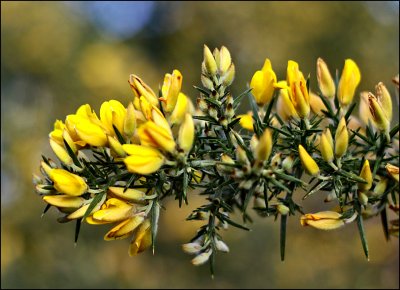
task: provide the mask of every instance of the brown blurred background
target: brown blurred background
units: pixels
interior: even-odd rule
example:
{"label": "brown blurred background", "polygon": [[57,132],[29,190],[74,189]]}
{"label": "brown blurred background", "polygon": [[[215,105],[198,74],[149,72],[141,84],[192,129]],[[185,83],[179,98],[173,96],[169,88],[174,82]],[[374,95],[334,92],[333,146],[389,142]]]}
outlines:
{"label": "brown blurred background", "polygon": [[[262,67],[265,57],[270,58],[279,79],[284,79],[288,59],[296,60],[305,75],[311,74],[311,88],[316,89],[315,66],[317,57],[323,57],[333,73],[336,68],[341,72],[345,58],[352,58],[360,67],[362,80],[358,90],[373,90],[378,81],[383,81],[395,97],[395,90],[390,80],[399,72],[399,2],[189,2],[22,2],[1,1],[1,276],[1,288],[387,288],[399,288],[399,238],[385,241],[378,217],[365,221],[370,250],[370,262],[365,259],[355,223],[340,230],[325,232],[300,227],[299,216],[289,218],[286,262],[281,262],[279,256],[279,223],[253,215],[254,223],[249,225],[251,233],[232,228],[222,234],[230,248],[230,254],[217,254],[215,280],[210,279],[208,266],[194,267],[189,263],[192,257],[181,252],[181,244],[188,242],[201,224],[184,220],[192,209],[201,204],[201,198],[190,196],[189,205],[180,209],[172,198],[162,212],[155,256],[149,251],[132,258],[128,256],[129,239],[105,243],[103,236],[109,227],[83,224],[78,243],[74,248],[74,223],[57,224],[58,213],[52,209],[41,219],[44,202],[34,192],[31,180],[33,172],[38,174],[41,155],[53,156],[48,141],[48,133],[52,130],[54,121],[74,112],[81,104],[90,103],[97,113],[103,100],[116,99],[126,105],[133,97],[127,81],[130,73],[137,74],[156,91],[162,82],[164,74],[176,68],[184,74],[183,91],[195,100],[198,95],[192,85],[199,85],[203,47],[206,43],[211,49],[225,45],[231,52],[237,70],[232,90],[236,95],[245,89],[254,72]],[[315,211],[323,198],[317,196],[304,203],[304,211]],[[398,95],[394,99],[394,108],[398,108]]]}

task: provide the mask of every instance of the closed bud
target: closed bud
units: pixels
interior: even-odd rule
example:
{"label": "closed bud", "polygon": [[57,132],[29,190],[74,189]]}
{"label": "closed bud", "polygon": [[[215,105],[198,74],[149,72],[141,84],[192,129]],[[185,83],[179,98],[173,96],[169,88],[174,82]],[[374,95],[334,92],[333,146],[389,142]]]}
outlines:
{"label": "closed bud", "polygon": [[202,245],[196,242],[190,242],[192,243],[187,243],[182,245],[182,249],[185,253],[190,254],[195,254],[199,253],[202,249]]}
{"label": "closed bud", "polygon": [[222,75],[226,73],[230,66],[232,62],[231,56],[229,50],[224,46],[222,46],[219,52],[219,55],[215,55],[215,59],[218,60],[219,58],[219,61],[217,61],[219,67],[220,75]]}
{"label": "closed bud", "polygon": [[280,166],[282,161],[281,157],[281,153],[277,153],[271,158],[271,162],[270,163],[272,168],[276,169]]}
{"label": "closed bud", "polygon": [[288,155],[287,158],[286,156],[282,162],[282,168],[287,172],[291,172],[293,169],[294,160],[294,156],[292,155]]}
{"label": "closed bud", "polygon": [[315,176],[319,175],[319,168],[317,164],[314,160],[308,153],[301,144],[300,146],[299,144],[298,148],[300,159],[304,169],[305,169],[307,173],[313,176]]}
{"label": "closed bud", "polygon": [[382,105],[377,98],[372,93],[368,93],[368,101],[370,113],[374,125],[380,130],[386,132],[390,129],[390,120],[386,114],[384,109]]}
{"label": "closed bud", "polygon": [[217,64],[215,60],[213,55],[207,45],[204,45],[204,60],[206,69],[209,75],[214,76],[216,75],[217,71]]}
{"label": "closed bud", "polygon": [[273,141],[272,138],[272,134],[270,129],[266,129],[260,137],[259,142],[256,148],[254,154],[256,159],[261,161],[265,161],[268,160],[272,150]]}
{"label": "closed bud", "polygon": [[319,115],[324,116],[324,115],[323,111],[327,111],[327,109],[325,105],[319,96],[312,92],[311,91],[309,95],[310,97],[310,107],[314,114],[318,114]]}
{"label": "closed bud", "polygon": [[380,104],[385,115],[390,122],[392,118],[392,99],[389,92],[386,87],[382,82],[379,82],[375,87],[378,100]]}
{"label": "closed bud", "polygon": [[197,105],[199,109],[203,112],[206,112],[208,110],[208,106],[205,100],[203,99],[205,98],[199,97],[201,98],[197,98]]}
{"label": "closed bud", "polygon": [[218,111],[212,106],[211,105],[208,109],[208,114],[213,118],[216,120],[218,120]]}
{"label": "closed bud", "polygon": [[388,179],[384,177],[380,177],[378,182],[376,184],[372,193],[372,195],[378,197],[383,195],[386,190],[388,182]]}
{"label": "closed bud", "polygon": [[171,112],[175,107],[179,93],[180,93],[182,82],[182,75],[180,71],[175,69],[172,74],[166,74],[165,76],[163,85],[161,90],[162,92],[162,98],[159,99],[165,102],[165,111],[167,112]]}
{"label": "closed bud", "polygon": [[277,211],[282,215],[286,215],[288,214],[290,210],[286,205],[282,204],[278,204],[277,206],[276,204]]}
{"label": "closed bud", "polygon": [[350,59],[346,59],[345,62],[338,86],[338,90],[337,95],[339,102],[342,107],[346,107],[352,102],[354,95],[356,89],[361,80],[361,76],[360,71],[357,65],[354,61]]}
{"label": "closed bud", "polygon": [[45,196],[44,195],[43,200],[49,204],[57,207],[74,208],[78,208],[82,206],[84,204],[85,200],[84,198],[76,196],[64,195],[48,195],[50,196]]}
{"label": "closed bud", "polygon": [[51,169],[49,177],[54,183],[54,187],[58,192],[66,194],[72,196],[80,196],[88,191],[88,186],[83,178],[66,170],[56,168],[58,169]]}
{"label": "closed bud", "polygon": [[210,90],[213,90],[214,88],[214,86],[213,81],[204,75],[202,73],[201,77],[201,81],[204,87]]}
{"label": "closed bud", "polygon": [[337,128],[335,136],[335,156],[339,158],[343,156],[347,150],[349,137],[348,136],[348,131],[346,126],[346,122],[344,118],[345,117],[342,117]]}
{"label": "closed bud", "polygon": [[196,266],[202,265],[203,264],[208,261],[212,253],[212,250],[210,249],[198,255],[193,259],[191,261],[192,264]]}
{"label": "closed bud", "polygon": [[364,179],[367,183],[358,183],[358,189],[363,192],[370,190],[371,186],[372,188],[373,178],[372,173],[370,167],[369,162],[370,161],[366,160],[365,161],[362,168],[360,173],[360,177]]}
{"label": "closed bud", "polygon": [[192,147],[194,139],[194,124],[192,116],[188,113],[186,113],[184,119],[184,120],[180,127],[178,137],[178,143],[181,149],[183,149],[185,153],[189,153]]}
{"label": "closed bud", "polygon": [[236,149],[236,159],[240,162],[244,164],[250,164],[250,163],[247,156],[246,152],[242,147],[238,146]]}
{"label": "closed bud", "polygon": [[233,63],[229,66],[229,68],[228,69],[221,78],[221,81],[224,86],[227,87],[231,85],[235,77],[235,67]]}
{"label": "closed bud", "polygon": [[59,145],[57,142],[52,139],[49,139],[50,145],[56,155],[60,161],[66,165],[70,166],[73,164],[73,160],[72,159],[65,148],[64,147]]}
{"label": "closed bud", "polygon": [[240,119],[239,123],[241,127],[248,130],[253,132],[254,131],[253,122],[253,118],[251,113],[247,113],[247,114],[238,115],[237,117],[240,118]]}
{"label": "closed bud", "polygon": [[320,139],[319,148],[320,151],[323,158],[326,162],[332,162],[334,157],[333,150],[332,138],[330,132],[329,128],[327,128],[322,134]]}
{"label": "closed bud", "polygon": [[109,145],[112,150],[120,157],[125,157],[126,155],[125,151],[124,151],[120,142],[116,138],[111,136],[107,136]]}
{"label": "closed bud", "polygon": [[364,206],[368,204],[368,197],[365,193],[360,191],[359,193],[358,191],[358,199],[361,205],[365,205]]}
{"label": "closed bud", "polygon": [[137,76],[133,74],[131,74],[129,79],[128,81],[135,96],[135,97],[139,98],[142,96],[150,103],[155,106],[158,107],[158,103],[159,103],[158,99],[152,89],[142,80]]}
{"label": "closed bud", "polygon": [[318,58],[317,61],[317,78],[319,87],[321,92],[323,96],[330,98],[334,98],[336,89],[334,81],[330,73],[326,63],[320,58]]}
{"label": "closed bud", "polygon": [[136,126],[136,119],[135,110],[134,106],[132,102],[130,102],[127,108],[127,110],[125,118],[123,127],[123,131],[126,137],[130,138],[135,134]]}
{"label": "closed bud", "polygon": [[221,240],[220,240],[216,238],[215,239],[215,245],[217,249],[218,250],[222,252],[227,253],[229,252],[229,248],[226,244],[226,243]]}

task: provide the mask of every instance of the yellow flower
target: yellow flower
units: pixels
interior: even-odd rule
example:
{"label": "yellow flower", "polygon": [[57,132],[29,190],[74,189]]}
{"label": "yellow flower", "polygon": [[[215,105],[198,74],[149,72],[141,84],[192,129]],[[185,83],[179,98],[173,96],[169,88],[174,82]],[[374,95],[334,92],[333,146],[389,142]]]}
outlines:
{"label": "yellow flower", "polygon": [[75,130],[79,138],[83,141],[92,146],[96,146],[101,147],[106,146],[107,142],[107,137],[103,129],[98,125],[92,122],[88,119],[82,117],[76,116],[75,123]]}
{"label": "yellow flower", "polygon": [[135,96],[135,98],[139,98],[142,96],[151,104],[157,107],[158,107],[159,102],[157,97],[151,88],[145,83],[137,76],[133,74],[131,74],[129,79],[128,81]]}
{"label": "yellow flower", "polygon": [[263,106],[271,101],[274,91],[275,87],[274,86],[277,81],[276,75],[272,68],[270,60],[267,58],[262,69],[255,72],[251,80],[250,86],[252,89],[252,93],[255,98],[256,102],[259,106]]}
{"label": "yellow flower", "polygon": [[113,100],[103,102],[100,108],[100,119],[108,134],[116,136],[113,126],[114,125],[121,134],[124,132],[124,123],[126,115],[126,109],[119,101]]}
{"label": "yellow flower", "polygon": [[306,81],[302,73],[299,69],[298,63],[289,59],[287,69],[287,79],[288,91],[291,103],[292,103],[299,117],[303,119],[308,117],[310,110],[310,99],[308,90],[306,85]]}
{"label": "yellow flower", "polygon": [[308,172],[307,173],[313,176],[317,176],[319,173],[319,168],[317,164],[314,160],[308,153],[302,145],[299,145],[298,148],[300,159],[304,169]]}
{"label": "yellow flower", "polygon": [[391,110],[389,114],[388,115],[381,101],[381,99],[379,99],[371,93],[368,93],[368,100],[370,115],[372,120],[373,120],[372,124],[380,130],[387,132],[390,128],[390,123],[391,119],[389,119],[389,116],[391,117]]}
{"label": "yellow flower", "polygon": [[318,229],[325,230],[331,230],[336,229],[343,226],[345,223],[341,218],[341,214],[331,211],[321,211],[323,212],[319,212],[312,214],[306,214],[302,216],[301,217],[300,221],[302,226],[311,226]]}
{"label": "yellow flower", "polygon": [[386,170],[391,177],[398,182],[399,182],[399,167],[393,165],[388,163],[385,167],[386,169]]}
{"label": "yellow flower", "polygon": [[108,222],[117,222],[126,219],[133,215],[134,206],[119,199],[115,198],[109,198],[105,203],[100,210],[95,212],[92,217],[94,220]]}
{"label": "yellow flower", "polygon": [[338,125],[335,136],[335,156],[339,158],[340,157],[344,155],[347,150],[349,137],[348,136],[348,131],[346,126],[346,122],[344,117],[342,117]]}
{"label": "yellow flower", "polygon": [[172,112],[169,118],[171,125],[175,124],[179,124],[178,125],[182,123],[185,117],[185,114],[190,112],[191,110],[191,105],[190,101],[186,95],[182,93],[179,93],[177,101],[175,107]]}
{"label": "yellow flower", "polygon": [[140,127],[139,127],[138,131],[138,135],[140,139],[142,145],[147,146],[151,146],[171,153],[175,151],[176,144],[172,135],[170,131],[165,130],[163,127],[157,126],[155,122],[148,121]]}
{"label": "yellow flower", "polygon": [[54,182],[54,187],[58,192],[66,194],[72,196],[80,196],[88,190],[88,186],[83,178],[66,170],[57,168],[50,170],[49,175],[50,179]]}
{"label": "yellow flower", "polygon": [[54,130],[49,133],[49,138],[50,138],[62,146],[64,145],[63,136],[63,131],[65,127],[65,124],[60,120],[56,120],[54,124]]}
{"label": "yellow flower", "polygon": [[351,59],[346,59],[340,80],[338,86],[338,92],[337,94],[339,102],[342,107],[346,107],[352,102],[354,95],[356,89],[361,80],[361,76],[360,71],[356,63]]}
{"label": "yellow flower", "polygon": [[334,98],[336,90],[334,81],[330,73],[326,63],[320,58],[318,58],[317,61],[317,78],[319,87],[321,92],[323,96],[330,98]]}
{"label": "yellow flower", "polygon": [[182,76],[180,72],[180,71],[175,69],[172,74],[166,73],[168,74],[165,74],[164,82],[161,90],[162,92],[162,97],[159,99],[164,102],[165,102],[165,110],[166,112],[170,112],[174,109],[181,89],[182,81]]}
{"label": "yellow flower", "polygon": [[272,138],[272,134],[270,129],[266,129],[261,136],[257,145],[255,148],[255,150],[254,154],[256,159],[262,161],[268,160],[272,150],[273,141]]}
{"label": "yellow flower", "polygon": [[49,204],[57,207],[70,208],[78,208],[82,206],[84,204],[85,200],[84,198],[78,196],[62,195],[48,195],[43,197],[43,200],[47,202]]}
{"label": "yellow flower", "polygon": [[152,147],[145,146],[132,144],[123,144],[123,148],[129,156],[124,159],[124,163],[125,163],[129,172],[131,172],[145,175],[150,174],[156,171],[163,165],[165,161],[165,157],[156,149]]}
{"label": "yellow flower", "polygon": [[372,187],[373,179],[372,173],[370,167],[369,162],[370,161],[366,160],[365,161],[362,168],[360,173],[360,177],[367,181],[367,183],[358,183],[358,187],[360,191],[367,191]]}
{"label": "yellow flower", "polygon": [[251,111],[246,114],[242,114],[237,116],[239,118],[240,118],[239,124],[240,124],[242,128],[246,129],[252,132],[254,131],[253,124],[253,120]]}
{"label": "yellow flower", "polygon": [[194,123],[192,117],[189,113],[186,113],[184,121],[181,125],[179,130],[178,139],[178,143],[180,148],[186,153],[190,152],[191,149],[193,144],[194,138]]}
{"label": "yellow flower", "polygon": [[107,241],[119,239],[123,239],[129,237],[136,228],[140,225],[141,225],[144,220],[144,217],[140,215],[134,215],[134,216],[121,222],[110,230],[110,231],[105,234],[104,239],[105,240]]}
{"label": "yellow flower", "polygon": [[289,92],[286,81],[281,81],[275,86],[280,89],[279,94],[276,106],[276,109],[279,116],[285,121],[289,120],[291,118],[297,118],[299,117],[291,101],[289,96]]}
{"label": "yellow flower", "polygon": [[146,195],[146,193],[145,192],[138,189],[130,188],[125,189],[124,187],[117,187],[113,186],[108,188],[109,193],[110,193],[115,196],[129,201],[140,202],[144,200]]}
{"label": "yellow flower", "polygon": [[151,246],[152,241],[151,224],[149,219],[145,219],[135,233],[135,235],[130,244],[129,253],[130,256],[133,256],[137,254],[142,252]]}
{"label": "yellow flower", "polygon": [[122,145],[116,138],[111,136],[107,136],[109,147],[120,157],[125,157],[126,155],[125,151],[123,150]]}

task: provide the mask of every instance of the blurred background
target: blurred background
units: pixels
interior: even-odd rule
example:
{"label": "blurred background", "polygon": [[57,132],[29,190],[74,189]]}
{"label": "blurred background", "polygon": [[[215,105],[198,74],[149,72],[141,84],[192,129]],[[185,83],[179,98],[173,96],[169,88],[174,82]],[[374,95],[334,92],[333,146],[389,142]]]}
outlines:
{"label": "blurred background", "polygon": [[[114,98],[126,105],[134,97],[127,81],[131,73],[138,75],[157,92],[165,73],[178,69],[183,73],[183,91],[195,101],[198,95],[192,85],[199,85],[204,43],[212,49],[224,45],[230,50],[236,69],[236,79],[232,87],[234,95],[244,91],[254,72],[262,67],[266,56],[270,59],[279,79],[285,79],[288,59],[296,60],[305,75],[311,74],[311,88],[317,90],[315,73],[316,59],[322,56],[333,74],[336,68],[341,72],[345,58],[352,58],[360,67],[362,78],[358,91],[366,90],[373,91],[376,84],[382,80],[394,97],[395,90],[391,80],[399,72],[399,2],[252,2],[174,1],[102,2],[15,2],[1,1],[1,288],[315,288],[399,288],[399,239],[392,237],[390,241],[385,240],[378,217],[366,221],[365,226],[370,249],[370,262],[365,259],[355,223],[340,230],[327,232],[301,227],[298,216],[289,218],[286,260],[281,262],[279,256],[279,223],[253,215],[254,223],[249,225],[251,233],[232,228],[222,234],[232,252],[217,255],[215,279],[210,279],[208,266],[193,267],[189,262],[192,257],[181,252],[181,244],[188,242],[202,223],[184,221],[191,210],[202,204],[202,199],[191,196],[189,205],[180,209],[172,199],[165,204],[166,210],[161,213],[160,228],[154,257],[149,250],[131,259],[128,255],[129,239],[111,242],[102,241],[109,228],[83,225],[78,243],[74,248],[74,223],[60,224],[56,221],[58,214],[53,208],[41,219],[45,204],[33,190],[32,173],[38,173],[41,154],[54,158],[47,138],[56,119],[64,120],[66,115],[75,112],[80,105],[89,103],[98,114],[101,103]],[[304,203],[304,211],[317,211],[316,205],[323,199],[316,196]],[[394,99],[394,108],[398,108],[398,95]]]}

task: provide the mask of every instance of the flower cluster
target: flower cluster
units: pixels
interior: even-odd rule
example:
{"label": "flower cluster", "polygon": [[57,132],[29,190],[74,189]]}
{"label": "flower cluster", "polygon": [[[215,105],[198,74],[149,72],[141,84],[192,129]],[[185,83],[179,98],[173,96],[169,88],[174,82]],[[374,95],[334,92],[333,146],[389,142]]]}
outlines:
{"label": "flower cluster", "polygon": [[[230,89],[236,73],[229,50],[223,46],[212,51],[204,45],[204,58],[201,68],[201,86],[194,86],[199,92],[196,108],[190,98],[181,91],[183,77],[177,69],[166,75],[158,95],[139,77],[132,74],[128,81],[134,95],[132,100],[126,107],[117,100],[106,101],[100,107],[100,119],[88,104],[82,105],[75,113],[55,122],[54,129],[49,135],[49,142],[60,164],[44,156],[40,166],[42,177],[34,175],[35,188],[46,204],[45,213],[52,205],[61,212],[58,222],[76,221],[76,242],[82,220],[92,225],[115,224],[104,236],[106,241],[131,237],[129,255],[135,255],[150,247],[154,250],[160,212],[163,200],[173,195],[180,205],[189,204],[190,194],[200,194],[206,196],[207,203],[193,210],[187,219],[205,221],[193,238],[183,245],[183,251],[193,255],[192,264],[199,265],[208,262],[213,274],[216,252],[230,252],[220,232],[232,226],[248,231],[248,227],[232,219],[232,213],[239,211],[242,215],[244,224],[251,221],[249,204],[255,213],[263,217],[273,216],[280,220],[281,260],[285,257],[287,219],[300,212],[300,225],[330,231],[356,221],[365,256],[369,257],[368,243],[365,236],[364,219],[380,215],[386,239],[399,233],[399,132],[399,124],[392,126],[392,97],[385,85],[380,81],[373,92],[362,91],[358,102],[353,101],[362,78],[356,62],[346,59],[341,75],[333,78],[326,63],[320,57],[316,63],[318,88],[313,92],[298,63],[292,60],[288,60],[286,78],[279,80],[269,59],[265,60],[263,67],[255,72],[244,92],[234,97]],[[294,197],[302,194],[303,200],[317,194],[324,194],[327,209],[308,214]],[[249,98],[250,112],[239,114],[244,96]],[[398,90],[398,77],[394,82]]]}

